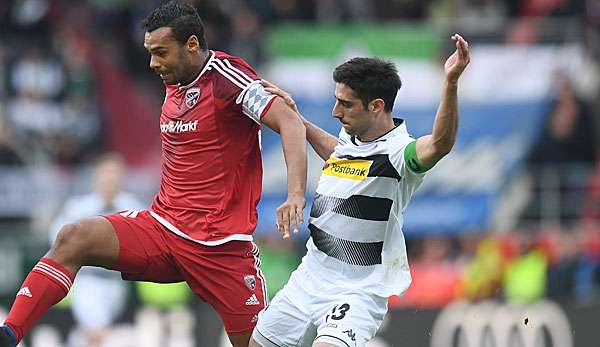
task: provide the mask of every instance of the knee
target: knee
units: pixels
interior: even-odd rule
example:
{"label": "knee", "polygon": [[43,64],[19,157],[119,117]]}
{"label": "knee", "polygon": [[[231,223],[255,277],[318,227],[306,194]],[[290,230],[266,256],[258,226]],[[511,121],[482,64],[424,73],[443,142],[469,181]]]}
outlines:
{"label": "knee", "polygon": [[73,223],[64,225],[61,229],[52,248],[53,252],[66,256],[81,255],[88,246],[86,240],[86,231],[80,222]]}

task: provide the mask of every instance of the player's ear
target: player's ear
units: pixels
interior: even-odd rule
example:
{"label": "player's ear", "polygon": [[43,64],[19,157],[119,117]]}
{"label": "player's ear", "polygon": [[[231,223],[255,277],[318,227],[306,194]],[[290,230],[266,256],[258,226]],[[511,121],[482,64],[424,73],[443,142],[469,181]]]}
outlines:
{"label": "player's ear", "polygon": [[188,39],[186,43],[186,48],[187,46],[188,51],[192,53],[197,51],[199,48],[199,41],[196,35],[191,35]]}
{"label": "player's ear", "polygon": [[383,99],[377,98],[379,99],[375,99],[369,102],[368,106],[368,110],[374,112],[379,112],[384,110],[385,103]]}

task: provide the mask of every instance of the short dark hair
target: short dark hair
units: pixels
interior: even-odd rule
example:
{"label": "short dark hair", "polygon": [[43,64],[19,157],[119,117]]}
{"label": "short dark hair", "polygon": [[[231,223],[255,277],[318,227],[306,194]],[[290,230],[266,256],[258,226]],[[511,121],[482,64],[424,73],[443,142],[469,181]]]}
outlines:
{"label": "short dark hair", "polygon": [[366,110],[369,101],[379,98],[383,99],[385,103],[384,110],[391,113],[398,90],[401,88],[402,83],[395,66],[392,62],[377,58],[354,58],[336,67],[333,73],[333,78],[336,83],[341,83],[351,88],[357,97],[361,99]]}
{"label": "short dark hair", "polygon": [[172,0],[156,8],[143,20],[142,27],[146,32],[151,32],[161,27],[170,27],[176,40],[182,44],[186,43],[190,36],[195,35],[197,36],[201,48],[206,51],[208,49],[204,34],[204,28],[201,19],[196,10],[192,5],[179,3],[177,0]]}
{"label": "short dark hair", "polygon": [[124,159],[119,153],[115,152],[106,152],[101,154],[93,160],[93,165],[96,167],[100,166],[107,163],[114,162],[124,166],[126,164]]}

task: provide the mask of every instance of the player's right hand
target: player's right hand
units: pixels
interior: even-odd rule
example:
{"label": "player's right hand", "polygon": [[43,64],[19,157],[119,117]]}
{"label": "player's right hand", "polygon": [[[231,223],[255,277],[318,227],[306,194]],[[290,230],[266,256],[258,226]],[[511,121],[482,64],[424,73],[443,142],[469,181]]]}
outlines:
{"label": "player's right hand", "polygon": [[293,227],[294,234],[298,234],[299,230],[299,224],[304,224],[303,209],[306,204],[304,196],[298,195],[288,196],[287,201],[277,208],[276,213],[277,222],[276,223],[276,227],[284,239],[290,239],[290,231]]}
{"label": "player's right hand", "polygon": [[460,76],[470,62],[469,47],[468,43],[463,37],[458,34],[454,34],[451,38],[455,44],[456,48],[455,52],[449,57],[445,63],[444,68],[447,81],[451,83],[457,83]]}
{"label": "player's right hand", "polygon": [[290,94],[284,91],[278,87],[274,84],[266,80],[262,79],[261,78],[261,83],[266,91],[267,91],[284,99],[285,103],[297,113],[300,114],[295,101],[291,96]]}

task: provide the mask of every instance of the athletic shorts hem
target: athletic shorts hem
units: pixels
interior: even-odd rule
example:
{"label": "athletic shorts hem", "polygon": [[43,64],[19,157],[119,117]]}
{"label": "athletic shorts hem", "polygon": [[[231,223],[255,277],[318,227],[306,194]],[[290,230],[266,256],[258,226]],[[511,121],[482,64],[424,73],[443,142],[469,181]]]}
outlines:
{"label": "athletic shorts hem", "polygon": [[285,345],[280,342],[275,340],[276,339],[266,337],[263,333],[258,330],[260,329],[254,329],[252,336],[253,339],[263,347],[285,347],[283,346]]}
{"label": "athletic shorts hem", "polygon": [[322,343],[326,343],[334,345],[340,347],[353,347],[347,343],[347,342],[340,338],[332,335],[327,335],[323,334],[316,337],[313,344],[321,342]]}

